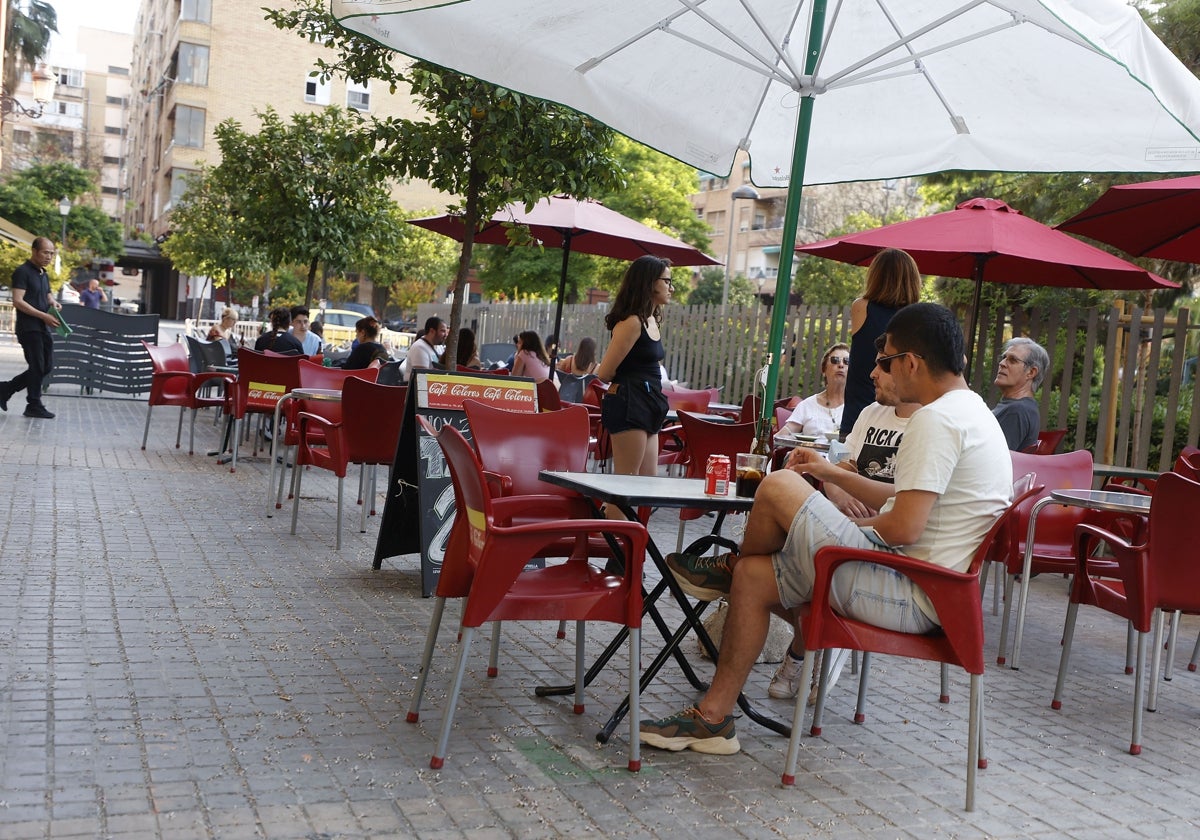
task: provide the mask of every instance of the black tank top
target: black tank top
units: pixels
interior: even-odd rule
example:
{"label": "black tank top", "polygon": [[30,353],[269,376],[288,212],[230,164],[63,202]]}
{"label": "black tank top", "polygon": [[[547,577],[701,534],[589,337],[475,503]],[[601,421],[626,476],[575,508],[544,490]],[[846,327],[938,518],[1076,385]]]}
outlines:
{"label": "black tank top", "polygon": [[852,335],[843,412],[840,428],[842,436],[849,434],[858,416],[865,407],[875,401],[875,391],[870,375],[875,365],[876,348],[874,343],[876,338],[885,332],[887,324],[898,309],[884,306],[868,300],[866,317],[861,327]]}
{"label": "black tank top", "polygon": [[650,337],[644,323],[637,341],[618,365],[613,381],[632,381],[661,382],[660,364],[665,357],[665,352],[661,339],[655,340]]}

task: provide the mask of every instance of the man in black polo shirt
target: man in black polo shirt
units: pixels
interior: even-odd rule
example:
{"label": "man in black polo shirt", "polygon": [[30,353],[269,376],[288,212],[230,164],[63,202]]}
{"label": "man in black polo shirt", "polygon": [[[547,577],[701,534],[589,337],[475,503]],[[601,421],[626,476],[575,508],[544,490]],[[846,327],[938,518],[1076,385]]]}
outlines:
{"label": "man in black polo shirt", "polygon": [[50,420],[56,416],[46,409],[42,401],[43,381],[52,369],[53,345],[51,330],[59,322],[50,309],[59,310],[61,306],[52,296],[48,277],[45,270],[54,257],[56,250],[52,242],[44,237],[38,237],[33,241],[31,258],[14,271],[12,279],[12,301],[16,315],[15,332],[23,350],[28,369],[9,382],[0,383],[0,409],[7,411],[8,402],[16,392],[24,389],[27,393],[27,405],[23,416]]}

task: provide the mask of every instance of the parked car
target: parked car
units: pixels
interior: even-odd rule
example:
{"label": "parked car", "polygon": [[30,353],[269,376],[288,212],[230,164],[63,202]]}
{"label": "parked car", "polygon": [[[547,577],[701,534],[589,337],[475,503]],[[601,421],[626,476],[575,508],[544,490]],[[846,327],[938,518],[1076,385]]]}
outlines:
{"label": "parked car", "polygon": [[[355,325],[364,315],[357,311],[341,309],[326,309],[320,311],[317,316],[322,321],[324,341],[336,348],[348,347],[355,338]],[[385,328],[381,328],[379,340],[395,357],[397,351],[406,349],[413,339],[412,335],[395,332]]]}

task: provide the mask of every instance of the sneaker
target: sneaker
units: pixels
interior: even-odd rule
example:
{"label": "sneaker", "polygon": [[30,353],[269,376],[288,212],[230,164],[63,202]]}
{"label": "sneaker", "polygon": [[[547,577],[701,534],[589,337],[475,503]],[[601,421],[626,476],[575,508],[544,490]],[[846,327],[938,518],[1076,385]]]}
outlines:
{"label": "sneaker", "polygon": [[47,410],[44,406],[38,405],[29,405],[24,412],[24,416],[29,418],[46,419],[52,419],[57,415]]}
{"label": "sneaker", "polygon": [[711,601],[729,594],[732,581],[732,567],[730,563],[731,554],[726,554],[715,557],[708,555],[701,556],[683,553],[671,553],[664,560],[685,593],[702,601]]}
{"label": "sneaker", "polygon": [[[833,649],[827,692],[833,688],[852,653],[849,649]],[[821,664],[821,655],[825,651],[820,651],[817,658],[809,694],[806,702],[808,706],[815,706],[819,687]]]}
{"label": "sneaker", "polygon": [[799,690],[804,658],[796,659],[788,650],[773,677],[768,688],[768,696],[775,699],[794,699]]}
{"label": "sneaker", "polygon": [[720,723],[714,724],[707,722],[696,707],[690,707],[676,714],[656,721],[644,720],[640,722],[640,741],[650,746],[673,751],[688,749],[701,753],[719,755],[731,755],[740,751],[740,744],[735,734],[734,719],[732,715],[726,715]]}

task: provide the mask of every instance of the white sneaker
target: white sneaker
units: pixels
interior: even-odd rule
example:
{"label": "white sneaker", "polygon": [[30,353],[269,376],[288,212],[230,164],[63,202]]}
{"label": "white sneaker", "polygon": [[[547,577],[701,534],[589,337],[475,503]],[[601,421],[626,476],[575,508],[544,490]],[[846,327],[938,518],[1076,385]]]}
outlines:
{"label": "white sneaker", "polygon": [[803,660],[794,658],[790,651],[786,651],[783,660],[774,675],[768,688],[768,696],[775,699],[794,699],[798,693],[800,680],[802,674]]}
{"label": "white sneaker", "polygon": [[[851,651],[847,649],[835,649],[832,654],[831,667],[827,691],[833,688],[851,655]],[[812,683],[806,703],[810,706],[815,706],[818,692],[821,666],[821,657],[819,652],[813,675]]]}

